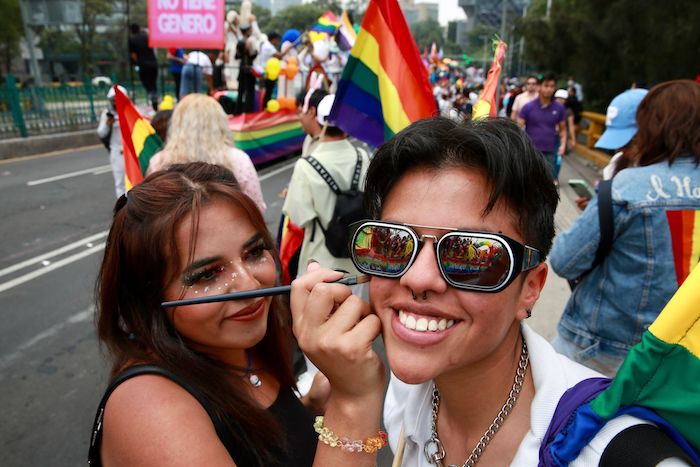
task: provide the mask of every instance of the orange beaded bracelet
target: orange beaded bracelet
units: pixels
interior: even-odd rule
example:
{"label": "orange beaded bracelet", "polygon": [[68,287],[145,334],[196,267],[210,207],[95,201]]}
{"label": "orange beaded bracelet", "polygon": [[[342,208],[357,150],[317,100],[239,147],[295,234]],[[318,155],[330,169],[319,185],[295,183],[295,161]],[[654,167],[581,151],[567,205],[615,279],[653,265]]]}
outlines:
{"label": "orange beaded bracelet", "polygon": [[377,436],[368,437],[364,440],[351,440],[345,437],[339,437],[332,431],[328,428],[324,426],[324,416],[318,416],[315,418],[314,429],[319,435],[319,440],[331,447],[340,447],[342,451],[351,452],[364,452],[370,454],[374,453],[380,449],[387,445],[387,435],[384,431],[379,431]]}

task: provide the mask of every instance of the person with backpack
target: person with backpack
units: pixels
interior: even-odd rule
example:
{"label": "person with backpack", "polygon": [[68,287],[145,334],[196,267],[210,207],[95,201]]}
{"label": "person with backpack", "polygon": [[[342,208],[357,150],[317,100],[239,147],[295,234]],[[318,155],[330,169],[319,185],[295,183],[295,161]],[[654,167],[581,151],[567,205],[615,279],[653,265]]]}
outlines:
{"label": "person with backpack", "polygon": [[[395,135],[376,151],[368,171],[365,194],[368,218],[354,227],[350,243],[353,261],[362,274],[370,275],[368,303],[352,296],[346,286],[333,283],[343,275],[312,262],[292,286],[291,303],[295,335],[301,348],[330,381],[331,394],[323,419],[317,418],[315,427],[325,440],[330,432],[342,442],[319,445],[316,455],[328,465],[376,465],[374,453],[343,450],[342,440],[362,440],[379,430],[383,406],[383,420],[396,465],[416,467],[457,466],[594,466],[615,449],[613,441],[630,428],[647,423],[635,416],[619,415],[595,432],[571,463],[547,463],[540,453],[550,431],[560,399],[579,383],[602,375],[557,353],[550,343],[526,324],[548,276],[547,256],[554,236],[554,215],[559,198],[544,158],[511,119],[481,119],[463,125],[440,116],[417,121]],[[635,435],[624,444],[631,466],[656,465],[632,455],[651,443]],[[381,333],[391,374],[387,395],[384,362],[370,345]],[[658,443],[675,446],[670,439]]]}
{"label": "person with backpack", "polygon": [[[298,273],[303,273],[309,260],[314,259],[329,268],[356,272],[347,250],[347,223],[363,218],[361,206],[362,191],[370,159],[365,151],[352,145],[344,132],[327,120],[335,96],[319,89],[310,93],[307,105],[301,109],[300,121],[306,134],[319,136],[310,153],[297,161],[289,184],[283,210],[293,224],[304,229],[304,240],[301,248]],[[349,216],[350,220],[332,221]],[[359,206],[360,214],[353,215]]]}
{"label": "person with backpack", "polygon": [[[118,199],[125,191],[125,174],[121,135],[118,117],[115,104],[115,91],[113,86],[107,93],[108,107],[102,111],[97,129],[98,136],[109,152],[116,196]],[[126,89],[118,85],[117,86],[122,93],[126,94]]]}

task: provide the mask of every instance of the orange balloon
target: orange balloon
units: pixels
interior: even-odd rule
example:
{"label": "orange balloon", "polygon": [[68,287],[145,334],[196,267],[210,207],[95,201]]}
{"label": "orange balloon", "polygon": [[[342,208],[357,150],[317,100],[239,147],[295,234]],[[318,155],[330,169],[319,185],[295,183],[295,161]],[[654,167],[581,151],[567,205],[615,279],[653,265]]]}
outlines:
{"label": "orange balloon", "polygon": [[298,65],[297,57],[293,56],[291,56],[286,59],[287,63],[290,64]]}
{"label": "orange balloon", "polygon": [[299,70],[297,65],[293,63],[289,63],[286,68],[285,73],[288,79],[293,79],[297,74]]}

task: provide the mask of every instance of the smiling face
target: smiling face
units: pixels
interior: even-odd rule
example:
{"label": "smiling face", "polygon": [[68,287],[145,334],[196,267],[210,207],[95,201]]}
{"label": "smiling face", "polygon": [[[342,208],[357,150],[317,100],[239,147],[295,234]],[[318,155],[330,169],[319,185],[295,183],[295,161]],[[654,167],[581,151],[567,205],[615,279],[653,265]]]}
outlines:
{"label": "smiling face", "polygon": [[[216,199],[202,208],[199,215],[199,224],[195,239],[195,249],[191,261],[189,256],[192,230],[192,216],[184,218],[176,230],[176,243],[181,263],[174,278],[164,291],[164,300],[198,297],[273,286],[276,278],[276,264],[263,237],[254,227],[244,209],[229,200]],[[262,340],[267,330],[267,321],[271,297],[176,307],[169,312],[169,317],[175,328],[191,348],[239,366],[246,366],[244,350],[252,347]]]}
{"label": "smiling face", "polygon": [[[370,283],[370,295],[373,307],[382,322],[383,335],[390,367],[397,377],[406,383],[420,383],[431,379],[498,361],[508,351],[512,352],[513,344],[518,337],[520,320],[526,317],[526,310],[534,305],[546,277],[546,266],[541,264],[531,271],[522,274],[502,292],[484,293],[460,290],[448,285],[440,274],[429,234],[440,238],[446,231],[432,228],[415,228],[418,235],[426,235],[425,247],[421,249],[409,270],[399,279],[373,277]],[[504,203],[498,203],[487,216],[481,216],[491,192],[485,177],[476,171],[462,168],[449,168],[436,170],[416,169],[405,174],[392,188],[385,200],[381,215],[382,220],[426,226],[449,227],[504,234],[524,244],[522,236],[516,227],[514,215]]]}

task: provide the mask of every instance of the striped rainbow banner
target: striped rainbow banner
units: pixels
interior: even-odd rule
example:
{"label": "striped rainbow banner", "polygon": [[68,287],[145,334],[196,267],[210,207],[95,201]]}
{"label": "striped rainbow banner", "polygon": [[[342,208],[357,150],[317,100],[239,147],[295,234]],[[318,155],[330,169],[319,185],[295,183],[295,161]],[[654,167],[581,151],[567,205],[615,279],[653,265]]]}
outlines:
{"label": "striped rainbow banner", "polygon": [[260,164],[283,156],[301,150],[305,135],[297,114],[295,110],[285,109],[273,113],[265,111],[254,113],[247,113],[229,117],[229,126],[233,133],[234,145],[248,154],[254,164]]}
{"label": "striped rainbow banner", "polygon": [[669,226],[671,238],[677,282],[680,286],[693,268],[700,260],[700,211],[694,210],[674,210],[672,211],[667,211],[667,218]]}

